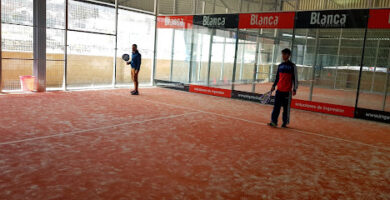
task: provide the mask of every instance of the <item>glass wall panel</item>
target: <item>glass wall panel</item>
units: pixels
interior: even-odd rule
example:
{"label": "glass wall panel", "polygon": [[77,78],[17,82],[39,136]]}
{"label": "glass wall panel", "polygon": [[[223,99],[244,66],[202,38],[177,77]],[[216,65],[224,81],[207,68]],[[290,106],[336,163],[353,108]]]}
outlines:
{"label": "glass wall panel", "polygon": [[33,59],[33,27],[8,24],[2,24],[2,58],[25,59]]}
{"label": "glass wall panel", "polygon": [[165,80],[170,80],[170,74],[172,54],[172,46],[173,42],[172,42],[171,38],[173,38],[173,29],[158,29],[157,45],[156,54],[156,66],[155,77],[156,79]]}
{"label": "glass wall panel", "polygon": [[47,27],[49,28],[53,28],[64,29],[65,27],[65,0],[46,0],[47,10],[46,15],[47,13]]}
{"label": "glass wall panel", "polygon": [[[224,69],[224,61],[226,49],[224,49],[226,46],[226,35],[229,33],[221,30],[216,30],[216,34],[213,36],[212,51],[211,55],[210,76],[210,85],[214,86],[223,85],[224,83],[223,79],[224,81],[223,72],[227,69]],[[229,85],[226,86],[229,87]]]}
{"label": "glass wall panel", "polygon": [[235,86],[235,90],[250,92],[252,92],[252,86],[255,71],[256,59],[256,47],[258,34],[258,30],[256,29],[254,30],[246,30],[240,31],[239,36],[238,50],[237,57],[236,73]]}
{"label": "glass wall panel", "polygon": [[111,86],[113,78],[113,72],[114,46],[115,38],[114,36],[68,31],[68,50],[67,83],[69,88],[92,87]]}
{"label": "glass wall panel", "polygon": [[214,37],[213,35],[212,46],[211,61],[209,65],[210,67],[209,72],[210,70],[209,84],[210,86],[231,89],[232,78],[234,63],[235,49],[235,45],[236,41],[234,36],[236,35],[236,30],[232,29],[220,30],[216,29]]}
{"label": "glass wall panel", "polygon": [[[272,84],[273,72],[270,71],[274,69],[274,67],[272,67],[273,63],[275,48],[275,41],[273,38],[269,37],[268,38],[259,36],[259,52],[257,68],[256,81],[255,83],[258,83],[256,87],[255,88],[255,92],[262,93],[269,91],[270,87],[269,89],[270,84]],[[260,87],[262,83],[263,87]]]}
{"label": "glass wall panel", "polygon": [[276,77],[278,66],[282,61],[281,55],[281,51],[285,48],[291,48],[292,42],[292,34],[293,30],[289,29],[262,29],[260,36],[260,54],[259,58],[260,58],[258,70],[258,76],[261,75],[260,83],[256,85],[256,92],[262,94],[266,92],[269,92]]}
{"label": "glass wall panel", "polygon": [[70,0],[69,3],[69,29],[76,30],[96,32],[100,33],[104,33],[115,34],[115,9],[112,7],[103,6],[99,6],[94,4],[81,2],[80,1]]}
{"label": "glass wall panel", "polygon": [[140,52],[142,56],[142,62],[141,69],[139,75],[139,82],[142,84],[151,84],[151,74],[153,54],[154,43],[154,16],[143,14],[125,10],[120,9],[118,19],[118,53],[117,62],[116,81],[117,85],[128,85],[132,83],[131,78],[131,67],[124,62],[120,57],[124,54],[131,54],[131,50],[132,44],[137,44]]}
{"label": "glass wall panel", "polygon": [[69,89],[75,88],[86,87],[94,88],[95,87],[105,87],[112,86],[113,80],[113,75],[115,39],[115,8],[71,0],[69,2],[69,19],[68,44],[67,81],[67,85]]}
{"label": "glass wall panel", "polygon": [[360,91],[359,96],[358,107],[377,110],[390,111],[390,99],[388,96],[389,88],[390,49],[390,31],[387,29],[369,29],[367,33],[367,38],[365,48],[364,61],[364,65],[360,82]]}
{"label": "glass wall panel", "polygon": [[157,21],[158,31],[157,29],[156,60],[155,79],[160,80],[180,82],[188,83],[189,79],[191,55],[191,50],[196,48],[191,41],[196,41],[196,39],[193,35],[193,16],[166,16],[164,17],[158,17]]}
{"label": "glass wall panel", "polygon": [[53,89],[58,90],[63,89],[64,83],[64,71],[65,63],[64,61],[65,57],[64,53],[65,45],[65,0],[47,0],[46,4],[47,6],[46,10],[47,18],[47,23],[46,36],[47,40],[46,49],[46,60],[47,58],[46,67],[46,86],[49,91]]}
{"label": "glass wall panel", "polygon": [[174,30],[174,45],[172,50],[173,52],[173,58],[171,62],[172,71],[171,80],[184,83],[188,83],[189,79],[189,73],[191,54],[191,47],[192,29],[186,29],[180,30]]}
{"label": "glass wall panel", "polygon": [[47,41],[46,54],[47,58],[46,67],[46,84],[48,89],[63,89],[64,65],[64,52],[65,46],[64,42],[65,30],[53,29],[47,29]]}
{"label": "glass wall panel", "polygon": [[3,91],[7,91],[20,90],[21,88],[19,76],[28,75],[32,75],[33,59],[33,11],[32,0],[1,0],[2,39],[1,37],[2,45],[2,87]]}
{"label": "glass wall panel", "polygon": [[314,86],[312,100],[318,102],[349,106],[355,106],[356,96],[356,91],[358,82],[364,34],[364,29],[320,29],[318,36],[318,44],[317,57],[314,63],[315,69],[313,82]]}
{"label": "glass wall panel", "polygon": [[[274,80],[275,80],[278,66],[281,62],[281,50],[285,48],[291,48],[292,42],[292,34],[293,30],[287,29],[250,29],[241,31],[238,49],[235,90],[250,92],[254,92],[262,94],[270,90]],[[257,55],[256,54],[256,49],[258,50]]]}
{"label": "glass wall panel", "polygon": [[313,64],[315,55],[316,48],[315,44],[317,43],[315,38],[316,34],[316,30],[312,29],[296,29],[295,32],[294,45],[292,53],[292,61],[296,64],[299,82],[299,88],[296,96],[294,97],[297,99],[306,100],[310,100],[310,85],[312,81]]}
{"label": "glass wall panel", "polygon": [[224,59],[224,46],[226,41],[225,36],[225,32],[221,30],[216,30],[216,34],[213,36],[212,47],[211,57],[210,72],[210,82],[209,84],[213,86],[217,86],[223,83],[223,78],[221,74],[224,70],[222,67],[223,67]]}
{"label": "glass wall panel", "polygon": [[21,90],[21,88],[19,76],[30,75],[32,75],[33,64],[33,60],[13,59],[3,59],[2,62],[2,87],[3,91],[10,91]]}
{"label": "glass wall panel", "polygon": [[46,77],[47,75],[46,84],[48,89],[54,89],[59,90],[63,88],[64,67],[64,61],[57,61],[47,60],[46,65]]}
{"label": "glass wall panel", "polygon": [[193,51],[192,59],[193,59],[191,84],[192,83],[193,83],[201,85],[205,85],[209,84],[207,79],[210,47],[210,43],[212,32],[213,30],[200,26],[194,26],[194,43],[195,43]]}
{"label": "glass wall panel", "polygon": [[225,57],[224,55],[223,66],[222,70],[223,69],[221,77],[223,78],[223,85],[225,86],[229,85],[228,89],[231,89],[231,86],[233,75],[234,62],[236,43],[236,31],[230,31],[227,33],[229,37],[226,38],[225,46],[224,51]]}
{"label": "glass wall panel", "polygon": [[1,0],[1,15],[2,23],[16,24],[21,25],[33,25],[33,0]]}
{"label": "glass wall panel", "polygon": [[234,62],[236,37],[236,29],[213,29],[200,26],[194,26],[194,45],[192,71],[192,77],[191,82],[200,85],[208,85],[210,86],[231,89]]}
{"label": "glass wall panel", "polygon": [[64,60],[64,56],[65,36],[65,32],[64,27],[60,28],[55,28],[57,29],[51,28],[47,28],[46,33],[47,47],[46,52],[47,50],[47,60]]}

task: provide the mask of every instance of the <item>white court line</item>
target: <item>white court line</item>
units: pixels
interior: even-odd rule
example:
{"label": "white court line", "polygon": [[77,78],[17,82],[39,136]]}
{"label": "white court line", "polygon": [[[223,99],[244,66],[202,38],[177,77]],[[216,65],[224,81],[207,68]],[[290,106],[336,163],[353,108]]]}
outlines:
{"label": "white court line", "polygon": [[[169,106],[179,108],[191,110],[200,112],[201,113],[211,114],[219,116],[236,120],[244,121],[250,123],[264,126],[268,126],[267,123],[253,121],[235,117],[227,115],[220,114],[212,112],[195,109],[183,106],[176,105],[165,103],[160,102],[143,98],[143,100],[155,103]],[[287,129],[285,130],[290,130],[295,132],[302,133],[308,135],[316,136],[325,138],[333,140],[341,141],[355,144],[362,145],[374,148],[381,149],[388,151],[390,151],[390,148],[375,146],[376,145],[367,144],[362,142],[344,139],[336,137],[324,135],[317,133],[306,131],[294,129]]]}
{"label": "white court line", "polygon": [[170,115],[170,116],[154,118],[141,121],[136,121],[124,123],[108,126],[101,127],[97,128],[89,129],[82,130],[69,132],[57,134],[46,136],[36,137],[25,139],[7,142],[0,143],[0,147],[2,145],[6,145],[20,143],[24,142],[37,140],[51,138],[55,137],[59,137],[69,135],[73,135],[86,132],[100,130],[112,128],[126,125],[135,124],[139,124],[147,122],[160,120],[164,119],[168,119],[175,118],[192,114],[201,113],[198,111],[196,112],[192,112],[176,115]]}

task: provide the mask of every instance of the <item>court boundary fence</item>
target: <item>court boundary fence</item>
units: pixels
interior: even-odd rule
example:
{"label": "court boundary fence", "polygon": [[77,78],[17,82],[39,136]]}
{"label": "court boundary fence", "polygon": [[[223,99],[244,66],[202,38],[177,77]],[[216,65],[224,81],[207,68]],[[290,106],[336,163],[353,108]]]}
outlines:
{"label": "court boundary fence", "polygon": [[[387,112],[353,107],[310,101],[305,100],[293,99],[291,103],[291,108],[333,115],[366,120],[381,122],[390,124],[390,112]],[[246,92],[234,90],[224,89],[206,86],[190,84],[155,79],[154,81],[155,85],[159,87],[178,90],[187,92],[196,93],[215,96],[219,97],[236,99],[258,103],[260,104],[260,98],[264,95],[259,93]],[[273,105],[275,97],[273,95],[268,105]]]}

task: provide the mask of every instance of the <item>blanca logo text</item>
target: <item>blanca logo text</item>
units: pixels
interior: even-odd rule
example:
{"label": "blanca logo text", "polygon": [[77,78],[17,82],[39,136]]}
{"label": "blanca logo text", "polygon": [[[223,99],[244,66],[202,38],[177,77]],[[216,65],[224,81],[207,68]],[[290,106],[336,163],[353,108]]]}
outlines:
{"label": "blanca logo text", "polygon": [[184,23],[183,19],[172,19],[168,17],[166,17],[165,20],[165,25],[168,26],[174,26],[181,27],[185,27],[185,23]]}
{"label": "blanca logo text", "polygon": [[260,16],[253,14],[251,16],[250,25],[265,26],[277,26],[279,22],[279,17],[277,16]]}
{"label": "blanca logo text", "polygon": [[311,15],[310,24],[313,25],[318,24],[316,25],[327,26],[343,26],[346,24],[347,16],[346,14],[322,14],[319,12],[312,12]]}
{"label": "blanca logo text", "polygon": [[225,17],[216,17],[204,16],[203,19],[203,25],[206,26],[224,26],[226,21]]}

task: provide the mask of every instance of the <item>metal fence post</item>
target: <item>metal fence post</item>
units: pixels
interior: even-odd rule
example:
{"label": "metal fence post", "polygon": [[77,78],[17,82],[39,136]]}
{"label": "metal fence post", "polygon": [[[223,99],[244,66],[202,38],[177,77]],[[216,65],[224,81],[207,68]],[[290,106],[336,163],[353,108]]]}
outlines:
{"label": "metal fence post", "polygon": [[63,90],[66,91],[67,89],[67,73],[68,55],[68,20],[68,0],[65,0],[65,27],[64,44],[64,64],[63,81]]}
{"label": "metal fence post", "polygon": [[252,91],[254,93],[256,88],[257,76],[258,72],[257,67],[259,63],[258,64],[258,60],[260,49],[260,41],[259,37],[261,29],[258,29],[257,35],[256,38],[256,44],[255,57],[255,61],[253,73]]}
{"label": "metal fence post", "polygon": [[46,0],[33,0],[33,22],[34,26],[33,41],[33,49],[34,59],[33,74],[37,79],[38,85],[37,92],[46,92]]}
{"label": "metal fence post", "polygon": [[[365,47],[367,36],[368,27],[366,25],[364,35],[362,52],[361,57],[360,68],[358,82],[356,94],[355,111],[358,106],[359,95],[360,93],[361,80],[363,67],[364,63]],[[368,15],[366,18],[366,19],[368,23]]]}
{"label": "metal fence post", "polygon": [[157,32],[158,34],[157,29],[158,11],[159,4],[159,0],[154,0],[154,6],[155,24],[154,40],[153,55],[152,64],[151,79],[152,85],[155,85],[155,79],[156,69],[156,65],[157,47],[157,36],[158,38]]}
{"label": "metal fence post", "polygon": [[376,73],[377,63],[379,52],[380,40],[378,40],[377,44],[375,57],[374,64],[374,69],[372,77],[371,86],[370,91],[373,92],[374,88],[375,79]]}
{"label": "metal fence post", "polygon": [[243,69],[245,64],[244,62],[245,54],[245,50],[246,40],[244,40],[243,45],[241,57],[240,67],[240,71],[239,80],[242,81]]}
{"label": "metal fence post", "polygon": [[226,32],[224,32],[224,40],[222,52],[222,61],[221,65],[220,78],[220,82],[221,80],[222,82],[224,73],[225,59],[226,43],[226,38],[227,40]]}
{"label": "metal fence post", "polygon": [[236,74],[237,60],[239,38],[239,28],[236,28],[236,35],[235,50],[234,61],[233,66],[232,81],[232,85],[231,89],[234,90],[235,88],[235,78]]}
{"label": "metal fence post", "polygon": [[317,62],[318,51],[319,41],[319,29],[316,29],[316,34],[315,49],[313,65],[312,69],[312,73],[310,82],[310,86],[309,101],[312,101],[312,98],[314,86],[315,73]]}
{"label": "metal fence post", "polygon": [[207,86],[211,85],[210,84],[210,77],[211,69],[212,57],[213,45],[213,41],[214,35],[216,31],[214,28],[211,32],[211,34],[209,44],[209,52],[208,63],[207,80]]}
{"label": "metal fence post", "polygon": [[340,57],[341,47],[342,39],[343,29],[341,29],[339,39],[338,46],[337,55],[336,66],[335,70],[334,83],[334,89],[336,89],[337,85],[338,68],[338,65],[340,65]]}
{"label": "metal fence post", "polygon": [[[174,53],[175,41],[175,37],[176,31],[174,28],[172,31],[172,36],[171,51],[171,55],[170,72],[170,78],[169,78],[171,82],[173,79],[173,75],[174,59]],[[173,3],[173,14],[176,14],[176,0],[174,0]]]}
{"label": "metal fence post", "polygon": [[118,11],[119,11],[118,7],[118,0],[115,0],[115,44],[114,55],[113,72],[112,86],[115,87],[116,85],[117,66],[117,62],[118,44]]}
{"label": "metal fence post", "polygon": [[[386,79],[385,83],[384,96],[382,110],[385,111],[387,97],[389,82],[390,70],[389,66],[386,70]],[[390,63],[390,53],[389,51],[388,60],[389,65]]]}

